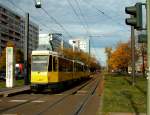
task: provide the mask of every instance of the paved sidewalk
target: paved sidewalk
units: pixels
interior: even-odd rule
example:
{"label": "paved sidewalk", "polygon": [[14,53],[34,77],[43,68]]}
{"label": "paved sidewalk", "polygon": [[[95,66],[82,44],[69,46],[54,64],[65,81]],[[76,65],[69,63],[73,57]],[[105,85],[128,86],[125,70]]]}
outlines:
{"label": "paved sidewalk", "polygon": [[26,85],[24,86],[11,88],[4,88],[0,89],[0,96],[2,97],[6,97],[12,94],[13,94],[21,92],[30,90],[30,86],[28,85]]}

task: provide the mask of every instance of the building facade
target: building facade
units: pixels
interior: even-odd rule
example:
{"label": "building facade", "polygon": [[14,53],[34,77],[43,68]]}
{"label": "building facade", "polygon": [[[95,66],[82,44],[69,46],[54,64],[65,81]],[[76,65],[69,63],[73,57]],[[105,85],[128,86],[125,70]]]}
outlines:
{"label": "building facade", "polygon": [[39,49],[43,50],[46,49],[44,50],[58,51],[59,49],[68,48],[72,48],[72,47],[69,43],[64,40],[63,41],[63,37],[61,33],[51,33],[47,34],[40,34],[39,37],[39,48],[37,49],[41,50]]}
{"label": "building facade", "polygon": [[[0,4],[0,55],[5,48],[8,41],[12,41],[15,45],[15,46],[23,51],[24,51],[25,41],[25,18],[17,13],[6,7]],[[30,21],[29,28],[29,46],[28,48],[30,53],[33,49],[34,49],[38,47],[38,43],[39,39],[38,37],[39,33],[39,29],[38,25],[37,25]]]}
{"label": "building facade", "polygon": [[68,42],[72,45],[73,45],[79,49],[90,54],[90,40],[89,39],[85,39],[81,38],[82,39],[79,38],[77,39],[68,40],[70,41]]}

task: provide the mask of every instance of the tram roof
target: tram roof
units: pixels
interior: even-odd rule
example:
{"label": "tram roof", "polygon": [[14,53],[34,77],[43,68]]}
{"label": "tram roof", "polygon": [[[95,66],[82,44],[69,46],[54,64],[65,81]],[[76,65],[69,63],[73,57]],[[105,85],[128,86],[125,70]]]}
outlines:
{"label": "tram roof", "polygon": [[[34,50],[33,52],[32,50],[32,55],[54,55],[60,57],[64,59],[70,60],[72,59],[69,59],[65,57],[57,52],[46,50]],[[82,65],[86,65],[84,63],[78,60],[72,60],[73,61]]]}
{"label": "tram roof", "polygon": [[47,50],[34,50],[36,51],[32,51],[32,55],[58,55],[58,52],[51,51]]}

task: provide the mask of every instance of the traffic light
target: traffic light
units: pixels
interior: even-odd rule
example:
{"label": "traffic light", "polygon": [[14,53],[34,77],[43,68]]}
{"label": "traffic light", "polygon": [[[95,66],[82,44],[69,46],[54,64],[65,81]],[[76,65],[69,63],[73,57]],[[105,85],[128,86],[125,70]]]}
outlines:
{"label": "traffic light", "polygon": [[125,10],[126,13],[131,15],[131,17],[130,18],[126,18],[125,22],[126,22],[127,25],[135,26],[133,27],[138,30],[142,30],[142,3],[136,3],[134,6],[126,7]]}

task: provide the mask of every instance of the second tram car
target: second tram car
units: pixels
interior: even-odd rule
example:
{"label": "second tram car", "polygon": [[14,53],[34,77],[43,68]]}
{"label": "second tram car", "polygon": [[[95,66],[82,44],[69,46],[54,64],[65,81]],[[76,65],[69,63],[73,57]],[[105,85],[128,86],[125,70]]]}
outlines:
{"label": "second tram car", "polygon": [[63,56],[60,55],[56,52],[50,51],[44,50],[46,51],[32,51],[31,66],[31,88],[37,88],[41,87],[48,88],[50,87],[51,88],[59,84],[67,82],[76,80],[81,78],[85,78],[88,77],[89,73],[88,68],[85,64],[79,61],[75,60],[68,59]]}

